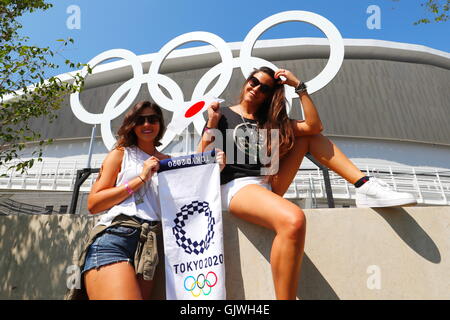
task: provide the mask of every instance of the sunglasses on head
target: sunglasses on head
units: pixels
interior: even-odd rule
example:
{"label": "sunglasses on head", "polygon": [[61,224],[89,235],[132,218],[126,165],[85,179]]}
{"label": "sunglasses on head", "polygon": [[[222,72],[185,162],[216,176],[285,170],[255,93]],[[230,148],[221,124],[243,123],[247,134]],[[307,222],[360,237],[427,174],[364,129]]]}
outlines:
{"label": "sunglasses on head", "polygon": [[256,77],[252,76],[249,80],[249,82],[250,86],[254,88],[258,86],[259,85],[262,93],[269,93],[271,90],[272,92],[273,87],[270,86],[265,84],[262,84]]}
{"label": "sunglasses on head", "polygon": [[151,124],[155,124],[159,122],[160,118],[160,116],[155,114],[151,115],[141,115],[137,116],[136,121],[136,125],[142,125],[146,123],[144,122],[147,122]]}

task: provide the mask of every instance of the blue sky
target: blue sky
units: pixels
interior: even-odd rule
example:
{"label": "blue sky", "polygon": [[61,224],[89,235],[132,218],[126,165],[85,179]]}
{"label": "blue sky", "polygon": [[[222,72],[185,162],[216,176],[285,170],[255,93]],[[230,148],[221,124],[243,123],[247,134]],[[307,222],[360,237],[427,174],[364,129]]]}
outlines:
{"label": "blue sky", "polygon": [[[64,51],[63,55],[73,61],[85,63],[98,54],[106,50],[117,48],[128,49],[139,55],[156,52],[167,42],[173,38],[184,33],[194,31],[206,31],[214,33],[228,42],[242,41],[250,29],[266,17],[287,10],[300,10],[311,11],[327,18],[338,28],[344,38],[377,39],[424,45],[439,50],[450,52],[450,22],[414,26],[413,22],[421,18],[430,16],[421,4],[426,0],[345,0],[341,1],[325,0],[277,0],[242,1],[230,0],[226,1],[202,0],[69,0],[52,0],[54,7],[48,11],[29,14],[20,19],[24,26],[23,33],[31,38],[30,43],[42,46],[58,47],[56,39],[72,37],[76,42]],[[262,35],[260,39],[268,39],[298,37],[323,37],[322,33],[312,26],[297,22],[289,22],[272,28]],[[367,12],[367,8],[373,4],[380,8],[381,29],[368,29],[367,20],[372,14]],[[68,29],[66,22],[73,15],[66,11],[71,4],[80,8],[80,29]],[[67,67],[60,67],[60,72],[68,71]]]}

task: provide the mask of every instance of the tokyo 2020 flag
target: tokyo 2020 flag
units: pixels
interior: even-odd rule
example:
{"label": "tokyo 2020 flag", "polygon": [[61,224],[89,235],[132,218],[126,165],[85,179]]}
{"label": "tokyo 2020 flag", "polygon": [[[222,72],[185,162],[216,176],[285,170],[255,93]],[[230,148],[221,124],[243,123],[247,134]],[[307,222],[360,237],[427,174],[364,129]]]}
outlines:
{"label": "tokyo 2020 flag", "polygon": [[165,258],[166,296],[168,300],[179,299],[212,299],[217,300],[226,298],[223,246],[222,215],[220,195],[220,171],[219,166],[215,161],[215,156],[213,152],[203,153],[163,160],[160,163],[160,169],[158,173],[158,184],[163,232]]}

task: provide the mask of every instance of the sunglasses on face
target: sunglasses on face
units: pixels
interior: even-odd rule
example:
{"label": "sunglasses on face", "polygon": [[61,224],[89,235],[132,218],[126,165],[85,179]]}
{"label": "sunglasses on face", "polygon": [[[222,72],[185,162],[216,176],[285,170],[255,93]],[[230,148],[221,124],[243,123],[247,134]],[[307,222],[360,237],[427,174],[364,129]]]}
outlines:
{"label": "sunglasses on face", "polygon": [[254,88],[258,86],[259,85],[262,93],[268,93],[272,91],[273,87],[270,86],[265,84],[262,84],[256,77],[252,76],[249,80],[249,82],[250,86]]}
{"label": "sunglasses on face", "polygon": [[155,114],[154,114],[152,115],[141,115],[137,116],[136,121],[136,125],[142,125],[146,123],[147,122],[151,124],[154,124],[159,123],[160,118],[161,117]]}

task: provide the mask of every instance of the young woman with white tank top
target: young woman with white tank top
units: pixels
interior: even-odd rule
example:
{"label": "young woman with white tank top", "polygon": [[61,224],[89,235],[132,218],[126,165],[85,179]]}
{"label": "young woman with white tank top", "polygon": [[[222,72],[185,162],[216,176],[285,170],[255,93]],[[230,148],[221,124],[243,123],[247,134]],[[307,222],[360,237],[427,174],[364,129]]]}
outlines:
{"label": "young woman with white tank top", "polygon": [[[83,291],[89,299],[131,299],[135,300],[150,299],[153,283],[154,271],[159,260],[157,253],[156,236],[149,247],[142,248],[142,237],[149,239],[148,234],[144,235],[138,230],[141,225],[148,225],[150,229],[160,233],[160,206],[157,192],[158,182],[156,173],[159,168],[159,160],[170,158],[156,149],[159,145],[165,129],[162,111],[159,106],[148,101],[135,104],[126,115],[118,132],[118,140],[115,147],[104,160],[98,177],[91,190],[88,200],[88,210],[93,214],[104,212],[96,226],[106,226],[93,230],[82,260]],[[217,150],[216,159],[222,170],[225,165],[225,156],[223,150]],[[156,254],[146,253],[150,247]],[[134,266],[134,261],[140,266]]]}
{"label": "young woman with white tank top", "polygon": [[[97,224],[107,226],[106,230],[102,231],[88,247],[82,272],[85,288],[89,299],[149,299],[153,284],[153,280],[144,280],[141,274],[137,276],[133,260],[139,240],[140,232],[135,228],[115,224],[110,226],[118,217],[131,217],[140,223],[147,223],[153,227],[159,225],[159,201],[157,195],[157,177],[156,173],[159,167],[159,160],[170,158],[156,149],[165,129],[162,113],[160,107],[153,103],[146,101],[135,104],[126,115],[118,132],[119,137],[116,146],[105,159],[97,179],[91,190],[88,200],[88,208],[91,214],[104,213]],[[157,254],[151,264],[156,266],[158,259]]]}

